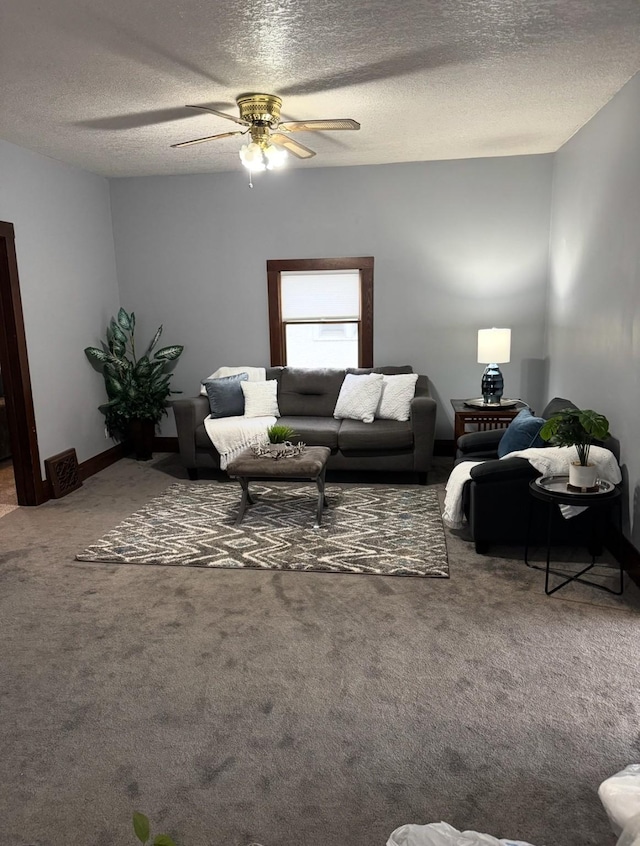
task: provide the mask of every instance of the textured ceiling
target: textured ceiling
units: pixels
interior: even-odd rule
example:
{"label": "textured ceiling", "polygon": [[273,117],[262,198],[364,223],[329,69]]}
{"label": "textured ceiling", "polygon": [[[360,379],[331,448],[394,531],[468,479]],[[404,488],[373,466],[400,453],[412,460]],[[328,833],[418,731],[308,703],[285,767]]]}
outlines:
{"label": "textured ceiling", "polygon": [[290,158],[290,166],[306,168],[554,152],[640,69],[640,3],[634,0],[404,0],[164,0],[5,0],[0,5],[0,138],[110,177],[240,170],[238,136],[175,151],[169,144],[239,128],[226,120],[184,109],[184,103],[207,105],[237,115],[236,95],[251,91],[274,93],[283,97],[282,120],[352,118],[362,123],[360,132],[299,133],[294,137],[318,152],[315,158],[302,162]]}

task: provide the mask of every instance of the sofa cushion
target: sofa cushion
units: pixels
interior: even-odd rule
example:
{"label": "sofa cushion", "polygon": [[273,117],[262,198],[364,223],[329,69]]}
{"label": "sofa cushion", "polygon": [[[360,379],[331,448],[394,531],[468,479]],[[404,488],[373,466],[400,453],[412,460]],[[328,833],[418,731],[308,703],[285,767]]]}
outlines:
{"label": "sofa cushion", "polygon": [[346,375],[340,391],[333,415],[336,419],[354,419],[369,423],[373,422],[382,391],[383,374],[370,373],[361,375],[351,374]]}
{"label": "sofa cushion", "polygon": [[273,367],[266,367],[266,381],[275,379],[278,383],[279,386],[281,377],[284,367],[280,366]]}
{"label": "sofa cushion", "polygon": [[351,373],[357,375],[364,375],[370,373],[378,373],[386,375],[395,375],[413,373],[413,368],[409,365],[404,365],[402,366],[386,366],[371,368],[347,368],[346,373]]}
{"label": "sofa cushion", "polygon": [[310,446],[326,446],[335,451],[338,447],[338,433],[342,422],[331,417],[286,416],[280,418],[279,424],[287,426],[294,430],[295,435],[291,440],[295,443],[301,441]]}
{"label": "sofa cushion", "polygon": [[364,452],[380,450],[385,451],[397,449],[408,449],[413,447],[413,434],[409,423],[389,420],[375,420],[371,423],[365,423],[358,420],[344,419],[341,424],[338,434],[338,446],[341,451],[359,451]]}
{"label": "sofa cushion", "polygon": [[340,389],[344,379],[345,371],[341,369],[315,368],[302,368],[284,367],[280,379],[278,398],[281,415],[286,416],[309,416],[332,417]]}
{"label": "sofa cushion", "polygon": [[510,423],[498,444],[497,452],[499,459],[515,451],[531,448],[545,447],[545,443],[540,436],[540,431],[545,422],[543,418],[533,416],[530,408],[522,408]]}
{"label": "sofa cushion", "polygon": [[244,396],[240,382],[248,380],[248,373],[242,373],[220,378],[209,378],[203,381],[210,405],[210,417],[215,418],[244,415]]}

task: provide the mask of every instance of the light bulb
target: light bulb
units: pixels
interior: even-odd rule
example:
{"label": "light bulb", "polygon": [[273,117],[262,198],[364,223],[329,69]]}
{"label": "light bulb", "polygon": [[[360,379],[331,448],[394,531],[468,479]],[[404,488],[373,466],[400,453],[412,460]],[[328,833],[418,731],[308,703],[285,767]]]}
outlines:
{"label": "light bulb", "polygon": [[267,168],[270,169],[281,167],[285,164],[287,156],[287,151],[274,145],[270,145],[264,150],[264,154],[267,161]]}
{"label": "light bulb", "polygon": [[258,144],[254,142],[242,146],[239,152],[240,159],[245,167],[254,172],[259,172],[265,170],[266,166],[262,150]]}

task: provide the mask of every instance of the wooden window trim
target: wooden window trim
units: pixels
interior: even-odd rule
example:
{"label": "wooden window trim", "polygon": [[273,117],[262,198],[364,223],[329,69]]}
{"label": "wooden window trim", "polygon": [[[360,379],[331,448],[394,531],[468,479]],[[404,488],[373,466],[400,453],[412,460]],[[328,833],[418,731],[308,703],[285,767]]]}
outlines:
{"label": "wooden window trim", "polygon": [[358,367],[373,367],[373,277],[374,257],[346,257],[340,258],[267,260],[268,301],[271,366],[284,366],[286,359],[285,324],[282,319],[280,276],[282,271],[309,271],[358,270],[360,274],[360,291],[361,303],[359,329]]}

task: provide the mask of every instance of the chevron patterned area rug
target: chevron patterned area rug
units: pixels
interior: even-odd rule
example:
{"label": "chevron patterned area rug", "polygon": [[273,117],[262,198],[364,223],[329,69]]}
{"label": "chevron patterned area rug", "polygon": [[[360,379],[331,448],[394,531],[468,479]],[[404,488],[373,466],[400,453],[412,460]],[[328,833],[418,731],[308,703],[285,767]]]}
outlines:
{"label": "chevron patterned area rug", "polygon": [[243,521],[238,527],[234,523],[240,501],[240,486],[229,483],[176,483],[76,557],[78,561],[276,570],[298,570],[447,578],[449,574],[445,539],[437,493],[425,487],[353,486],[327,487],[326,494],[329,507],[324,510],[321,529],[313,529],[317,497],[316,485],[295,483],[251,483],[251,492],[256,502],[248,508]]}

